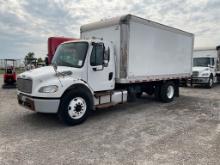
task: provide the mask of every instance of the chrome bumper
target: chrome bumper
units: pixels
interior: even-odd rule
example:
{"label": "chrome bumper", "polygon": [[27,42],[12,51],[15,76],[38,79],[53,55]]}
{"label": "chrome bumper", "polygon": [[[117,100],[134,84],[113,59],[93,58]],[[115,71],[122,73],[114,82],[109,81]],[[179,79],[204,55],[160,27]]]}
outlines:
{"label": "chrome bumper", "polygon": [[207,84],[209,81],[209,77],[192,77],[191,79],[191,83],[194,84]]}

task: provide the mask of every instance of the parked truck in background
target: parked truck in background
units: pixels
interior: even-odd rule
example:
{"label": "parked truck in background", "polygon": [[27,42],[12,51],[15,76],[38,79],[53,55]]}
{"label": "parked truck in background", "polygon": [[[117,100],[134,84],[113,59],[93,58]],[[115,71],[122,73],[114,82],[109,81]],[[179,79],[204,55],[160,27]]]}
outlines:
{"label": "parked truck in background", "polygon": [[62,43],[68,41],[78,40],[76,38],[62,37],[49,37],[48,40],[48,47],[47,62],[46,61],[47,65],[51,64],[52,59],[58,46]]}
{"label": "parked truck in background", "polygon": [[135,101],[135,98],[141,96],[143,92],[152,95],[163,102],[171,102],[175,96],[179,96],[179,80],[183,78],[190,78],[192,71],[192,56],[194,36],[190,33],[147,20],[131,15],[122,16],[81,26],[81,40],[64,42],[58,47],[52,61],[52,66],[43,67],[23,73],[18,76],[18,100],[19,104],[37,112],[48,113],[57,113],[60,119],[71,126],[83,122],[91,111],[100,108],[112,106],[121,103],[125,103],[129,101]]}
{"label": "parked truck in background", "polygon": [[193,72],[191,80],[191,85],[195,84],[206,85],[208,88],[212,88],[214,83],[217,83],[220,79],[220,70],[219,57],[217,49],[219,49],[219,47],[215,48],[215,47],[211,48],[203,48],[195,49],[193,55]]}

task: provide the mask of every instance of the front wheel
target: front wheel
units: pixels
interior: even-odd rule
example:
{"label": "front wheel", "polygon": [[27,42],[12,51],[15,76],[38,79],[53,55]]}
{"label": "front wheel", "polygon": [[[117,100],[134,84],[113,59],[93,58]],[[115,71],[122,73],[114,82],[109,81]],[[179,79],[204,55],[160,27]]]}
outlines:
{"label": "front wheel", "polygon": [[209,79],[207,86],[208,88],[212,88],[214,83],[213,78],[213,76],[210,76]]}
{"label": "front wheel", "polygon": [[61,103],[59,109],[58,116],[62,121],[68,125],[74,125],[79,124],[83,122],[87,119],[88,115],[91,110],[90,107],[91,107],[91,103],[89,98],[87,94],[83,92],[81,92],[76,89],[74,92],[74,90],[67,93],[64,96],[61,100]]}

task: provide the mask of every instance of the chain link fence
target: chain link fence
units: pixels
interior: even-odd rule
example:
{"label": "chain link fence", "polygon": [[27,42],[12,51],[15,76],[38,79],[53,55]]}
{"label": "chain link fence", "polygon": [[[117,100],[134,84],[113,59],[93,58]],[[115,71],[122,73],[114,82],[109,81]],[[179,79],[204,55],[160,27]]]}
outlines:
{"label": "chain link fence", "polygon": [[[24,71],[25,69],[24,59],[14,59],[15,61],[14,62],[14,66],[16,70],[16,72],[18,72],[19,73]],[[5,59],[0,59],[0,74],[4,73],[5,69],[6,65],[5,67]],[[13,61],[8,61],[7,64],[7,66],[13,66]]]}

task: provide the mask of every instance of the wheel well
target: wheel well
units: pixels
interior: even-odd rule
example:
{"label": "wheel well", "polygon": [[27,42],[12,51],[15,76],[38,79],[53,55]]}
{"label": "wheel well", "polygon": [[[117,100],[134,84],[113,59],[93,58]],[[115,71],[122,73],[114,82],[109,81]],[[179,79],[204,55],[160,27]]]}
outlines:
{"label": "wheel well", "polygon": [[86,85],[80,84],[76,84],[72,85],[66,89],[66,91],[62,94],[61,99],[65,96],[65,94],[75,89],[79,90],[85,93],[89,96],[92,106],[94,105],[93,95],[91,91]]}

